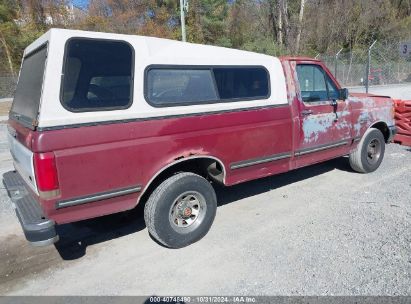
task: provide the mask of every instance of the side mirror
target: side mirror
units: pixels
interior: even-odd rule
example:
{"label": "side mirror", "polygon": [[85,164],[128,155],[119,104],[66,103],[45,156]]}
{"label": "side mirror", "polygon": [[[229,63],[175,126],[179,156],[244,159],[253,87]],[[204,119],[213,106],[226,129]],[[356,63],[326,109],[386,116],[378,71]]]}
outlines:
{"label": "side mirror", "polygon": [[342,88],[344,89],[340,89],[339,92],[339,99],[342,100],[346,100],[348,98],[349,94],[348,89],[346,88]]}

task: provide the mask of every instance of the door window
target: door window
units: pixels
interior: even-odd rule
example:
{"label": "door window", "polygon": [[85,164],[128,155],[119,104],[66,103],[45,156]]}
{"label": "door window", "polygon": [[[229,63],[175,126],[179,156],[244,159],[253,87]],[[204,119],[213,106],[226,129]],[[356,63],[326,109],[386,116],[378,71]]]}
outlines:
{"label": "door window", "polygon": [[339,99],[339,91],[336,86],[335,84],[327,74],[325,74],[326,80],[327,85],[328,93],[329,100],[335,100]]}
{"label": "door window", "polygon": [[297,66],[297,75],[300,86],[301,93],[303,101],[308,103],[312,102],[332,100],[333,99],[338,99],[338,90],[336,86],[331,79],[319,65],[303,64]]}

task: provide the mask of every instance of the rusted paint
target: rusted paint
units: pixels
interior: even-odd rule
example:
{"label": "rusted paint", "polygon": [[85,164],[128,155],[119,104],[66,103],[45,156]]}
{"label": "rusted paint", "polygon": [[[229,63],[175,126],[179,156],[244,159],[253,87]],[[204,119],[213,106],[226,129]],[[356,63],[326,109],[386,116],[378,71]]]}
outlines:
{"label": "rusted paint", "polygon": [[321,136],[325,136],[332,126],[335,118],[334,114],[325,113],[319,115],[308,117],[303,120],[302,130],[305,143],[312,143],[317,141]]}
{"label": "rusted paint", "polygon": [[387,97],[377,96],[370,94],[354,93],[349,96],[349,101],[351,105],[351,113],[352,117],[353,133],[354,137],[358,137],[362,136],[367,129],[374,124],[381,121],[387,124],[387,126],[394,126],[395,122],[393,114],[393,104],[392,99]]}

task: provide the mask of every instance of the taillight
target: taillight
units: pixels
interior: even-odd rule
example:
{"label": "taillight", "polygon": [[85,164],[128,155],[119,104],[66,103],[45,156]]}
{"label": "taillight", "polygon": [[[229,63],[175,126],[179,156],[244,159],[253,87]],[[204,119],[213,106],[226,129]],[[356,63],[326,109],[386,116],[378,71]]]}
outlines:
{"label": "taillight", "polygon": [[[45,153],[34,153],[34,164],[36,179],[37,186],[42,197],[47,197],[57,195],[58,191],[59,185],[57,173],[57,169],[55,161],[55,156],[53,152],[49,152]],[[52,193],[48,193],[51,195],[44,195],[44,192],[49,192],[52,191]]]}

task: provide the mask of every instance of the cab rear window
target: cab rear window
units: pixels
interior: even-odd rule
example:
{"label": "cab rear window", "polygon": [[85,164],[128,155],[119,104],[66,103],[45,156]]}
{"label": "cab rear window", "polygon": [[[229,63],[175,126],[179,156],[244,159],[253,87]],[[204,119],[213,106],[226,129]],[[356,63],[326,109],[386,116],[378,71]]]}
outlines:
{"label": "cab rear window", "polygon": [[115,110],[128,108],[132,104],[133,72],[133,50],[129,44],[121,41],[104,40],[77,38],[72,38],[67,42],[65,60],[63,70],[63,74],[61,96],[61,101],[64,107],[69,110],[75,112]]}

